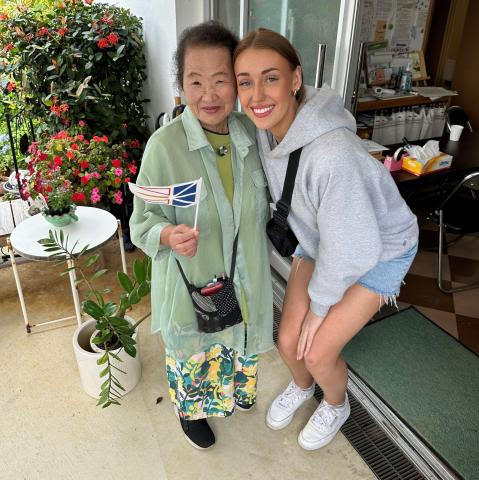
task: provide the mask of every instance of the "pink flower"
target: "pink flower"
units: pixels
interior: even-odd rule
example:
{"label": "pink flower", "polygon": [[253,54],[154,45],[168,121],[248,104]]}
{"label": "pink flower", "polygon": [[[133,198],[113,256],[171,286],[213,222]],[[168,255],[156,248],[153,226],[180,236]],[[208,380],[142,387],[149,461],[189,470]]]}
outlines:
{"label": "pink flower", "polygon": [[119,205],[121,205],[123,201],[122,197],[122,193],[119,189],[114,195],[114,201]]}
{"label": "pink flower", "polygon": [[121,168],[115,168],[115,171],[114,172],[116,176],[120,177],[122,175],[123,171]]}
{"label": "pink flower", "polygon": [[83,127],[87,124],[82,120],[81,119],[78,123],[78,125],[81,127]]}
{"label": "pink flower", "polygon": [[93,171],[95,172],[92,172],[91,176],[96,179],[100,179],[101,177],[101,176],[97,171]]}
{"label": "pink flower", "polygon": [[92,203],[97,203],[101,200],[101,196],[99,193],[99,189],[95,187],[95,188],[92,189],[91,198]]}
{"label": "pink flower", "polygon": [[90,179],[90,176],[87,172],[85,175],[81,177],[81,183],[84,185],[86,185]]}

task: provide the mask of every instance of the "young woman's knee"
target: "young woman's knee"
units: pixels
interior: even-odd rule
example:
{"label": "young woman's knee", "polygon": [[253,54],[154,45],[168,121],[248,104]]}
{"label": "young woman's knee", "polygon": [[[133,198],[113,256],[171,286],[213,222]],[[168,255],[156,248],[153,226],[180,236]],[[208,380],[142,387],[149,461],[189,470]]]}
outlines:
{"label": "young woman's knee", "polygon": [[288,357],[296,357],[297,352],[298,338],[294,338],[295,336],[290,334],[292,333],[287,329],[280,329],[278,336],[278,348],[282,354]]}
{"label": "young woman's knee", "polygon": [[317,375],[321,375],[323,372],[326,373],[331,370],[335,366],[338,359],[338,355],[334,352],[330,352],[325,348],[313,348],[304,356],[305,365],[309,372],[313,372]]}

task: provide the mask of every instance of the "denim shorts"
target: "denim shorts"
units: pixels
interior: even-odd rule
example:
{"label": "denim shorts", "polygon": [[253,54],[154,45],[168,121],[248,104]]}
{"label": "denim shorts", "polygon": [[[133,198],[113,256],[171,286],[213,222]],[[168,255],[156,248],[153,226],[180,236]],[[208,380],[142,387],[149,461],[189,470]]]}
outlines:
{"label": "denim shorts", "polygon": [[[384,303],[397,306],[396,299],[399,294],[401,285],[404,283],[403,280],[409,269],[415,257],[418,247],[418,243],[415,246],[400,256],[396,258],[383,262],[378,262],[378,264],[358,279],[356,283],[372,291],[380,296]],[[298,245],[292,257],[303,258],[314,262],[314,260],[306,254],[302,247]]]}

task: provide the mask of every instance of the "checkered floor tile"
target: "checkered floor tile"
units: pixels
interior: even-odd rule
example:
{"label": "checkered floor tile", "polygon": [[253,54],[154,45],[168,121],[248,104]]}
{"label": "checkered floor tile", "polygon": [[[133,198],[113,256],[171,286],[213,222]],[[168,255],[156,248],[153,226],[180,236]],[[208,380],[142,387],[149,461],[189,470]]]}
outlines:
{"label": "checkered floor tile", "polygon": [[[413,305],[427,317],[452,335],[469,348],[479,354],[479,287],[471,290],[449,294],[442,293],[437,286],[437,267],[438,255],[437,250],[438,234],[432,226],[426,226],[421,229],[418,254],[406,278],[398,300],[401,309]],[[447,252],[443,257],[444,273],[444,287],[455,287],[472,283],[479,283],[479,236],[465,236],[459,238],[449,234]]]}

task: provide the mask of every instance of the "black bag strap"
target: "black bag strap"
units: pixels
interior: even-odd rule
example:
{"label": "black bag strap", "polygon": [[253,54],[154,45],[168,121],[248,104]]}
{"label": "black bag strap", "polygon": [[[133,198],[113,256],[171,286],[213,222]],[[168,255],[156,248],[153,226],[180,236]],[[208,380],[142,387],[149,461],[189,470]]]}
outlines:
{"label": "black bag strap", "polygon": [[[231,266],[230,274],[229,278],[231,282],[233,282],[235,270],[237,250],[239,231],[238,231],[233,244],[233,248]],[[187,288],[190,293],[195,290],[195,287],[189,283],[178,259],[176,259],[177,264],[184,282]]]}
{"label": "black bag strap", "polygon": [[286,228],[287,224],[287,218],[289,214],[291,203],[292,195],[294,188],[295,180],[299,163],[302,147],[301,147],[290,154],[286,173],[283,188],[281,199],[276,204],[276,209],[273,213],[273,217],[277,223]]}

